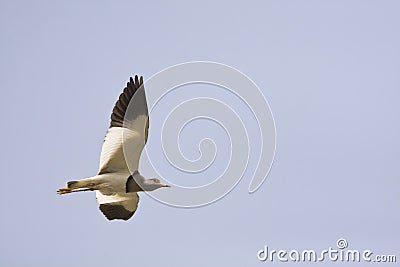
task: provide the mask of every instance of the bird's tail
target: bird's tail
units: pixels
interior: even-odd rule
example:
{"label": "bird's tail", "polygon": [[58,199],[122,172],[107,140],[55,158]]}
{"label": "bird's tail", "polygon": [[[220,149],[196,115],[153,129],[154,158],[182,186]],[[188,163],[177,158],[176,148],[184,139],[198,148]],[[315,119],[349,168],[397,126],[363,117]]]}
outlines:
{"label": "bird's tail", "polygon": [[89,191],[97,190],[93,187],[95,187],[97,183],[93,180],[95,179],[88,178],[86,179],[79,180],[73,181],[68,181],[67,184],[65,188],[61,188],[56,192],[59,194],[65,194],[74,192]]}

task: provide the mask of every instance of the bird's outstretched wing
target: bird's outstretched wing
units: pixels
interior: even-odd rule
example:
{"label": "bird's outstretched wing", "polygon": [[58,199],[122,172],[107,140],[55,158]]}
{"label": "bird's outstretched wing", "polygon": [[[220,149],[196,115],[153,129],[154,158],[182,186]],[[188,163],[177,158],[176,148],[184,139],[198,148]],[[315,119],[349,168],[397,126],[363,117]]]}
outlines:
{"label": "bird's outstretched wing", "polygon": [[139,198],[138,193],[120,193],[111,196],[103,195],[100,191],[96,191],[96,198],[99,204],[99,208],[108,220],[113,220],[118,219],[127,220],[131,218],[134,214],[138,206]]}
{"label": "bird's outstretched wing", "polygon": [[[99,174],[115,172],[131,172],[138,169],[139,158],[142,151],[147,140],[149,122],[148,119],[148,110],[142,77],[135,76],[135,79],[130,79],[115,105],[111,117],[110,127],[106,135],[101,152]],[[129,163],[129,169],[127,165]]]}

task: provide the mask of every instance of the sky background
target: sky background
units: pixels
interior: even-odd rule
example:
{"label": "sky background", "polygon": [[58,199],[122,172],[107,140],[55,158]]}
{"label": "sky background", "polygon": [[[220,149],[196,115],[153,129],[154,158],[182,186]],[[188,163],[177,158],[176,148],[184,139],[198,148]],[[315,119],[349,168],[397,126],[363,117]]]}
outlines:
{"label": "sky background", "polygon": [[[178,1],[0,1],[1,58],[0,63],[1,113],[2,128],[0,214],[0,266],[264,266],[268,265],[301,266],[309,263],[258,262],[256,253],[266,245],[273,249],[321,250],[336,246],[337,238],[346,238],[350,249],[371,249],[377,254],[395,254],[400,261],[400,219],[398,208],[400,201],[399,171],[400,149],[400,36],[400,3],[396,1],[260,1],[256,2],[206,1],[195,3]],[[248,194],[248,186],[252,177],[247,174],[230,194],[212,205],[194,209],[175,208],[162,204],[143,194],[137,211],[132,220],[110,222],[100,213],[93,192],[58,196],[55,191],[69,180],[91,176],[97,173],[100,150],[113,106],[130,75],[140,74],[147,78],[169,66],[192,60],[215,61],[235,67],[247,75],[260,87],[271,107],[276,122],[277,146],[275,161],[268,178],[256,193]],[[165,98],[164,109],[167,113],[182,96],[190,97],[196,87],[177,90],[177,97]],[[208,130],[224,143],[224,133],[215,134],[219,127],[205,127],[199,122],[197,130],[189,129],[182,141],[190,145],[191,133]],[[152,125],[151,138],[160,129]],[[196,153],[196,142],[187,153]],[[162,161],[164,157],[158,155],[153,161]],[[395,266],[388,263],[380,266]]]}

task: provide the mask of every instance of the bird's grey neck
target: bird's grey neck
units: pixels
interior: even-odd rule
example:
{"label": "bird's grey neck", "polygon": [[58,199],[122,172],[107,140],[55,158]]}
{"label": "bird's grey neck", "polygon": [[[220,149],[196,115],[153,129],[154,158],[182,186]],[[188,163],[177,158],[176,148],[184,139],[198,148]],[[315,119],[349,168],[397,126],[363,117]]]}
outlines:
{"label": "bird's grey neck", "polygon": [[126,193],[132,192],[136,192],[143,191],[145,190],[144,181],[145,181],[143,177],[140,175],[138,171],[136,171],[133,173],[127,178],[126,185]]}

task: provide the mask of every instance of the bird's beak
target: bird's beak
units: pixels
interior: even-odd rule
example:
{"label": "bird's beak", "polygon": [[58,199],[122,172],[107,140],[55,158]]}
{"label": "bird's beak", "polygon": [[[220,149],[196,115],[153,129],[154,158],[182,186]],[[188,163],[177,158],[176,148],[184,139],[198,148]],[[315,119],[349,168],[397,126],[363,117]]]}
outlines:
{"label": "bird's beak", "polygon": [[161,184],[161,187],[172,187],[170,185],[166,184]]}

